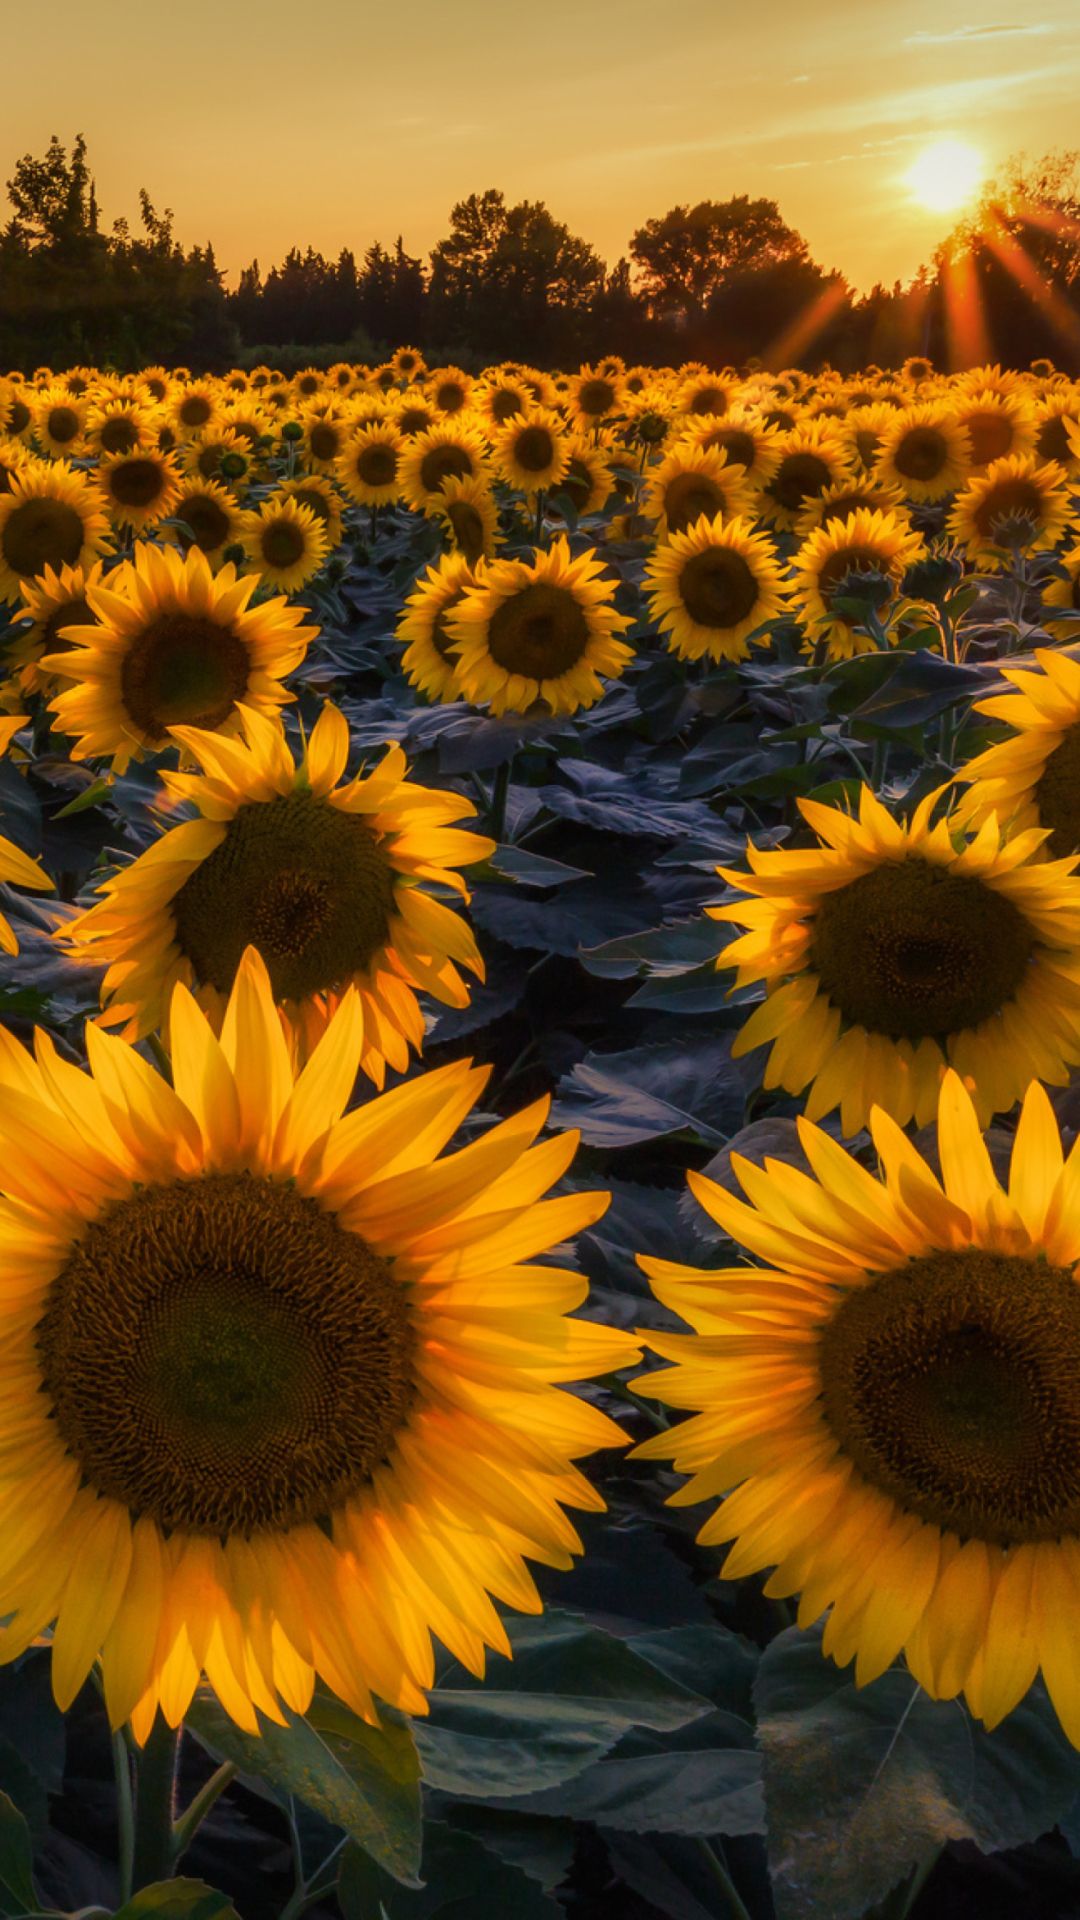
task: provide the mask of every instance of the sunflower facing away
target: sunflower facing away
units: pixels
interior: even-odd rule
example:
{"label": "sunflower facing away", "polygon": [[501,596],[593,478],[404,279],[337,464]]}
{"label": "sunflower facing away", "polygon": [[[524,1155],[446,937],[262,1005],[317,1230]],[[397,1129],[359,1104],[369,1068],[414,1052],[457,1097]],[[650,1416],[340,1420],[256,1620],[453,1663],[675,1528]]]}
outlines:
{"label": "sunflower facing away", "polygon": [[29,462],[12,472],[7,490],[0,493],[0,603],[17,604],[23,584],[33,581],[49,567],[89,566],[112,546],[101,492],[80,473],[63,463]]}
{"label": "sunflower facing away", "polygon": [[1038,669],[1002,666],[1002,677],[1011,683],[1011,692],[976,703],[976,710],[1015,728],[1011,737],[990,747],[960,768],[956,777],[969,785],[956,810],[965,823],[980,825],[992,812],[1012,829],[1041,828],[1046,835],[1046,850],[1061,859],[1080,851],[1080,664],[1066,653],[1045,648],[1035,650]]}
{"label": "sunflower facing away", "polygon": [[203,553],[194,548],[184,555],[146,543],[138,544],[134,559],[111,573],[108,586],[88,587],[87,596],[99,625],[69,627],[64,637],[75,644],[67,654],[43,656],[43,670],[63,674],[75,681],[52,702],[59,730],[77,737],[71,758],[109,757],[121,774],[136,754],[167,747],[170,727],[181,724],[236,732],[239,702],[271,714],[292,698],[280,681],[299,664],[318,629],[301,625],[305,609],[291,606],[281,597],[250,606],[258,576],[239,578],[230,563],[214,575]]}
{"label": "sunflower facing away", "polygon": [[1006,1189],[996,1179],[972,1104],[957,1074],[948,1073],[937,1109],[941,1180],[879,1106],[870,1123],[883,1177],[876,1179],[819,1128],[799,1120],[800,1139],[814,1177],[773,1159],[761,1169],[732,1156],[746,1202],[696,1173],[687,1176],[695,1196],[724,1231],[768,1265],[701,1271],[641,1256],[656,1296],[694,1328],[692,1335],[648,1334],[649,1345],[673,1365],[635,1381],[635,1391],[682,1409],[703,1409],[635,1450],[692,1475],[674,1503],[726,1496],[697,1537],[706,1544],[734,1541],[720,1574],[731,1580],[771,1566],[767,1596],[800,1595],[798,1623],[805,1628],[830,1608],[823,1650],[866,1685],[903,1653],[915,1680],[936,1700],[964,1695],[971,1712],[992,1729],[1022,1700],[1040,1668],[1065,1733],[1080,1747],[1080,1673],[1074,1652],[1080,1588],[1080,1145],[1065,1159],[1050,1102],[1038,1083],[1027,1090]]}
{"label": "sunflower facing away", "polygon": [[489,706],[494,714],[522,713],[540,701],[554,714],[570,713],[594,704],[604,691],[601,676],[620,676],[633,652],[618,637],[630,623],[614,606],[614,581],[605,578],[594,548],[572,559],[567,541],[560,535],[548,551],[538,551],[532,564],[519,560],[497,560],[486,565],[473,586],[445,618],[451,644],[458,644],[458,684],[470,703]]}
{"label": "sunflower facing away", "polygon": [[[4,836],[0,835],[0,883],[15,885],[39,892],[52,890],[53,882],[36,861],[30,858]],[[6,752],[17,732],[29,723],[27,715],[2,715],[0,719],[0,754]],[[0,913],[0,950],[10,955],[18,953],[18,942],[8,920]]]}
{"label": "sunflower facing away", "polygon": [[686,533],[671,533],[666,544],[658,544],[647,565],[644,580],[650,613],[674,653],[685,659],[738,660],[748,658],[747,636],[787,608],[787,590],[773,544],[766,535],[752,532],[753,523],[742,519],[727,521],[721,516],[711,520],[702,517]]}
{"label": "sunflower facing away", "polygon": [[74,957],[108,969],[102,985],[103,1018],[133,1040],[161,1026],[172,987],[178,979],[191,989],[219,1028],[242,953],[256,944],[269,969],[271,984],[305,1053],[316,1044],[348,985],[359,992],[364,1071],[381,1085],[386,1062],[401,1071],[424,1038],[424,1019],[415,995],[424,990],[446,1005],[467,1006],[470,993],[457,964],[483,979],[483,964],[468,924],[426,890],[434,883],[469,898],[458,868],[493,853],[494,842],[452,825],[476,812],[463,796],[411,784],[401,747],[391,746],[376,769],[342,784],[350,741],[342,713],[327,704],[316,721],[302,762],[296,766],[278,723],[242,706],[243,739],[228,740],[189,727],[172,732],[200,772],[161,774],[170,801],[195,806],[200,817],[176,826],[102,888],[103,900],[63,926],[62,941]]}
{"label": "sunflower facing away", "polygon": [[6,1033],[0,1040],[0,1127],[7,1197],[0,1202],[0,1254],[8,1303],[4,1367],[8,1431],[0,1508],[0,1659],[15,1659],[53,1620],[52,1675],[57,1702],[65,1709],[99,1658],[110,1720],[145,1740],[158,1708],[178,1724],[204,1671],[229,1714],[246,1729],[308,1706],[316,1673],[357,1713],[375,1722],[372,1696],[419,1714],[433,1679],[432,1632],[473,1671],[482,1674],[485,1644],[509,1651],[489,1594],[534,1614],[542,1609],[525,1557],[564,1569],[582,1545],[562,1506],[603,1507],[572,1458],[624,1438],[608,1417],[556,1384],[634,1364],[638,1349],[622,1332],[566,1316],[588,1292],[578,1273],[525,1263],[602,1215],[606,1194],[540,1199],[571,1162],[576,1134],[533,1147],[547,1102],[502,1121],[466,1149],[438,1159],[487,1078],[464,1061],[424,1075],[344,1116],[361,1050],[359,1002],[348,995],[306,1069],[296,1078],[262,962],[253,950],[243,959],[219,1039],[184,987],[175,990],[170,1023],[174,1088],[123,1042],[89,1029],[90,1074],[66,1064],[39,1033],[36,1062]]}
{"label": "sunflower facing away", "polygon": [[760,851],[748,846],[749,875],[721,869],[724,878],[751,898],[706,909],[710,917],[749,929],[718,955],[718,968],[737,968],[737,987],[763,979],[767,995],[737,1037],[737,1056],[772,1041],[763,1084],[807,1096],[806,1113],[812,1121],[840,1107],[842,1131],[850,1135],[866,1125],[871,1108],[878,1104],[901,1124],[930,1122],[946,1065],[954,1066],[973,1090],[982,1122],[1013,1107],[1033,1077],[1064,1085],[1080,1059],[1080,881],[1073,861],[1040,858],[1045,833],[1029,829],[1004,840],[994,816],[957,848],[955,819],[929,824],[940,793],[924,798],[908,826],[896,820],[864,786],[857,815],[800,798],[800,811],[824,844],[811,849]]}

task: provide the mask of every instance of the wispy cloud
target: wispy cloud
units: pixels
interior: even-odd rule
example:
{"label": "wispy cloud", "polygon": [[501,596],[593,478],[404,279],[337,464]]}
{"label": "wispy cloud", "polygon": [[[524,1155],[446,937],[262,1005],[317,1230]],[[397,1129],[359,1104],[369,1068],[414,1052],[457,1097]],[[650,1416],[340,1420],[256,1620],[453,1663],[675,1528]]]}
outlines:
{"label": "wispy cloud", "polygon": [[938,45],[982,39],[1006,37],[1028,37],[1044,35],[1050,31],[1050,25],[1045,23],[1025,25],[1021,24],[1001,23],[997,24],[962,26],[942,32],[921,31],[905,38],[903,45],[915,47]]}
{"label": "wispy cloud", "polygon": [[788,84],[793,85],[800,85],[809,84],[811,77],[808,73],[801,73],[801,74],[790,76]]}

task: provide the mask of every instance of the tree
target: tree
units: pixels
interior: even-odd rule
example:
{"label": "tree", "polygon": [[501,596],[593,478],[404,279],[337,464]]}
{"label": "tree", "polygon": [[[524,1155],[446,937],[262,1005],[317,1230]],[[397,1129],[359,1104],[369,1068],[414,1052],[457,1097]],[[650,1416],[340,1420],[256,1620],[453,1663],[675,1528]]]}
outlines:
{"label": "tree", "polygon": [[604,265],[593,249],[554,218],[543,202],[524,201],[508,207],[501,191],[493,189],[471,195],[451,209],[451,233],[432,250],[430,287],[431,315],[428,325],[438,337],[457,338],[489,355],[512,353],[523,337],[528,340],[530,357],[542,358],[570,338],[604,284]]}
{"label": "tree", "polygon": [[641,289],[655,317],[675,317],[690,326],[700,323],[735,271],[810,262],[806,241],[782,219],[777,204],[769,199],[738,196],[723,202],[703,201],[692,207],[677,206],[660,218],[652,218],[633,234],[629,250],[641,273]]}

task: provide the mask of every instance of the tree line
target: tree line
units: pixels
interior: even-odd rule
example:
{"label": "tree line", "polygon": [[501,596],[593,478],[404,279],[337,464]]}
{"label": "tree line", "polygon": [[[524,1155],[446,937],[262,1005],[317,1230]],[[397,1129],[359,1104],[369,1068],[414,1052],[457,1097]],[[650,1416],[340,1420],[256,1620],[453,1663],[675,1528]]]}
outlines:
{"label": "tree line", "polygon": [[1044,354],[1068,371],[1080,374],[1080,197],[1076,152],[1013,160],[912,281],[856,295],[841,273],[824,269],[772,199],[742,195],[674,207],[633,231],[626,254],[610,267],[540,201],[510,204],[497,188],[470,195],[451,208],[449,230],[424,260],[407,252],[402,239],[331,258],[298,246],[264,274],[254,260],[227,289],[211,243],[186,249],[174,238],[172,210],[159,213],[143,189],[138,231],[121,219],[104,228],[83,137],[68,151],[55,135],[44,157],[19,159],[6,190],[13,214],[0,232],[0,365],[25,370],[88,363],[128,370],[153,362],[211,372],[269,357],[281,365],[333,359],[378,360],[405,342],[471,368],[512,356],[546,366],[568,366],[616,352],[630,363],[734,365],[895,365],[911,353],[928,353],[941,367],[986,357],[1019,367]]}

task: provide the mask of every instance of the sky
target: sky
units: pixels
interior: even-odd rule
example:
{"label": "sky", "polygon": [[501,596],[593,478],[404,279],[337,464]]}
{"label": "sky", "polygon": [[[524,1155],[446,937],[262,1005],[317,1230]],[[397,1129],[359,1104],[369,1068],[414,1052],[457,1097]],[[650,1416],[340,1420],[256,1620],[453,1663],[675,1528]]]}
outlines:
{"label": "sky", "polygon": [[948,136],[976,147],[991,176],[1008,155],[1080,145],[1080,0],[1003,0],[1000,14],[968,0],[626,0],[410,0],[398,7],[364,0],[321,0],[311,9],[283,0],[184,0],[179,8],[153,0],[51,0],[48,8],[18,7],[4,25],[8,86],[0,129],[0,181],[24,152],[43,153],[54,131],[66,145],[84,133],[104,219],[136,216],[138,187],[174,211],[176,236],[186,244],[211,240],[230,283],[253,257],[266,269],[296,243],[330,254],[402,235],[408,251],[423,256],[446,230],[453,201],[496,185],[511,199],[540,199],[610,263],[625,252],[633,229],[674,205],[741,194],[773,198],[825,269],[839,268],[857,289],[912,276],[956,218],[918,203],[904,175],[932,141]]}

